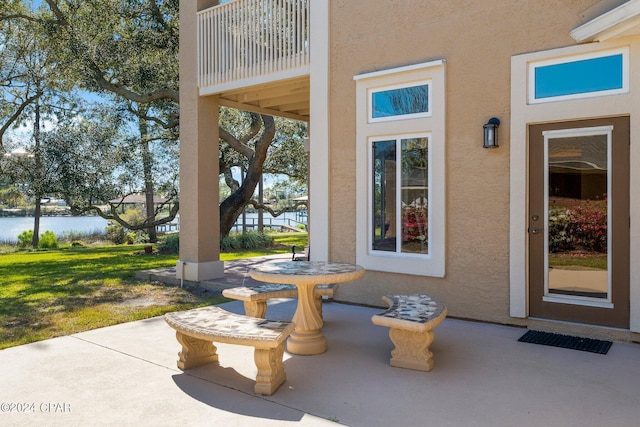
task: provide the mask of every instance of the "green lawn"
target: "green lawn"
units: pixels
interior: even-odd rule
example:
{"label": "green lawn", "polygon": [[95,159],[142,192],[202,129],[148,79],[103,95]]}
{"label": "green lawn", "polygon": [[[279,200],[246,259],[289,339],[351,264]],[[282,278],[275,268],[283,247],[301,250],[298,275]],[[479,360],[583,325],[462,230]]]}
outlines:
{"label": "green lawn", "polygon": [[[137,271],[164,267],[175,266],[178,257],[174,255],[143,255],[143,245],[126,245],[122,246],[85,247],[46,251],[20,252],[0,254],[0,349],[13,346],[110,325],[157,316],[167,312],[222,302],[225,298],[208,296],[204,293],[153,283],[138,282],[134,277]],[[269,254],[289,252],[292,245],[306,246],[307,233],[279,233],[274,235],[277,247],[256,251],[244,251],[221,254],[222,261]]]}
{"label": "green lawn", "polygon": [[558,268],[570,270],[607,270],[607,254],[591,253],[561,253],[559,254],[549,254],[549,265]]}

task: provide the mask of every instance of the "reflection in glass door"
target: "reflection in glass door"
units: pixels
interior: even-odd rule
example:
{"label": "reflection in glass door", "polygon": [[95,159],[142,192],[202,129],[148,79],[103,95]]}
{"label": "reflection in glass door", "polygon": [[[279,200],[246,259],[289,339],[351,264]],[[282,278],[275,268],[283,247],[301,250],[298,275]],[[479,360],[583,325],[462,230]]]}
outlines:
{"label": "reflection in glass door", "polygon": [[568,298],[587,300],[593,298],[610,302],[609,247],[609,191],[610,187],[609,170],[611,126],[593,128],[543,132],[545,147],[545,205],[546,269],[545,299]]}

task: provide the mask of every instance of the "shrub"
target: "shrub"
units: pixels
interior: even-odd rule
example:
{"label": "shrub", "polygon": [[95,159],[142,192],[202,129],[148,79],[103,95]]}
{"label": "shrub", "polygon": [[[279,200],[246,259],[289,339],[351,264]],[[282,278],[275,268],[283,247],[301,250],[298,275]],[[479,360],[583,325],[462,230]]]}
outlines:
{"label": "shrub", "polygon": [[[114,221],[110,221],[108,226],[106,228],[107,239],[111,241],[115,244],[121,244],[126,243],[130,244],[139,243],[144,243],[148,240],[145,232],[141,230],[135,231],[131,231],[127,229],[120,224]],[[121,218],[129,224],[134,225],[142,224],[146,218],[143,212],[137,208],[133,208],[120,215]]]}
{"label": "shrub", "polygon": [[571,224],[567,210],[563,208],[551,208],[549,214],[548,226],[549,232],[549,252],[554,253],[567,252],[575,249],[575,243],[571,236],[570,229]]}
{"label": "shrub", "polygon": [[168,234],[161,238],[158,245],[158,249],[160,253],[167,254],[179,254],[179,233],[174,233],[172,234]]}
{"label": "shrub", "polygon": [[554,253],[567,252],[580,249],[583,250],[603,253],[607,251],[607,212],[606,208],[601,208],[591,205],[588,201],[584,204],[571,209],[559,208],[550,209],[548,226],[549,232],[549,252]]}
{"label": "shrub", "polygon": [[71,242],[71,246],[74,247],[83,247],[84,245],[84,243],[80,240],[75,240]]}
{"label": "shrub", "polygon": [[56,248],[58,247],[58,242],[57,238],[53,232],[48,230],[43,233],[40,238],[39,243],[39,247],[47,249]]}
{"label": "shrub", "polygon": [[126,239],[126,235],[124,227],[116,222],[110,221],[109,225],[106,228],[106,238],[115,244],[121,244],[125,243]]}
{"label": "shrub", "polygon": [[403,208],[402,219],[402,237],[403,241],[410,241],[414,240],[423,241],[427,240],[428,236],[428,214],[426,206],[419,206],[415,207],[411,206],[407,206]]}
{"label": "shrub", "polygon": [[92,231],[76,231],[72,230],[63,232],[61,237],[58,238],[59,242],[70,242],[73,246],[73,242],[79,242],[83,245],[89,243],[105,240],[105,229],[96,229]]}
{"label": "shrub", "polygon": [[246,233],[231,233],[227,236],[223,237],[220,242],[220,247],[221,251],[227,251],[245,249],[255,249],[269,247],[273,245],[273,238],[266,234],[258,232],[248,232]]}
{"label": "shrub", "polygon": [[606,209],[600,209],[587,203],[569,211],[572,232],[577,246],[589,251],[601,252],[602,253],[607,251],[607,213]]}
{"label": "shrub", "polygon": [[24,231],[18,235],[18,246],[22,248],[23,248],[31,244],[33,237],[33,230],[27,230],[25,231]]}

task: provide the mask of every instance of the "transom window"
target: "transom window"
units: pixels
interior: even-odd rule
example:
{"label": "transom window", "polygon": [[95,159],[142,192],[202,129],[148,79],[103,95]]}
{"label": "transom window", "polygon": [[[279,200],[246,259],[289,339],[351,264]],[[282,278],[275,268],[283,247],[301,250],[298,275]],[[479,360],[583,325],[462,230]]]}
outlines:
{"label": "transom window", "polygon": [[567,100],[625,93],[629,90],[629,71],[628,48],[618,49],[533,62],[529,64],[529,103],[537,103]]}
{"label": "transom window", "polygon": [[371,234],[372,250],[388,252],[429,255],[429,249],[429,136],[425,135],[411,138],[397,137],[399,138],[371,141],[373,186],[372,193],[373,200],[372,209]]}
{"label": "transom window", "polygon": [[421,82],[417,84],[406,84],[378,89],[373,89],[369,91],[369,105],[370,109],[369,120],[370,122],[427,117],[430,115],[430,88],[431,86],[429,82]]}

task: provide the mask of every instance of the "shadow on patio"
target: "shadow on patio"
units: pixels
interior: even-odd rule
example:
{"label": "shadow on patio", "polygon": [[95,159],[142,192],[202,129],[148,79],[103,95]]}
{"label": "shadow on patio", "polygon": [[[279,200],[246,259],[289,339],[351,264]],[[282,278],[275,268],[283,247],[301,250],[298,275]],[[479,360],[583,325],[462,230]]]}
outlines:
{"label": "shadow on patio", "polygon": [[[370,320],[380,309],[333,303],[325,304],[324,313],[328,352],[314,356],[284,355],[287,380],[272,397],[253,394],[255,371],[252,347],[217,344],[221,366],[208,365],[182,372],[175,367],[179,347],[172,329],[160,318],[124,324],[0,351],[0,402],[4,405],[0,418],[2,425],[215,425],[242,426],[336,425],[335,421],[350,426],[482,425],[501,426],[636,426],[640,415],[640,345],[615,342],[607,355],[522,343],[517,341],[525,329],[448,319],[435,329],[434,353],[435,367],[430,373],[389,367],[390,344],[388,329],[373,325]],[[296,306],[292,300],[272,300],[266,316],[275,319],[290,319]],[[35,403],[31,412],[6,411],[6,403]],[[236,301],[222,305],[229,311],[243,313],[242,302]],[[48,403],[68,404],[69,411],[53,411]]]}

